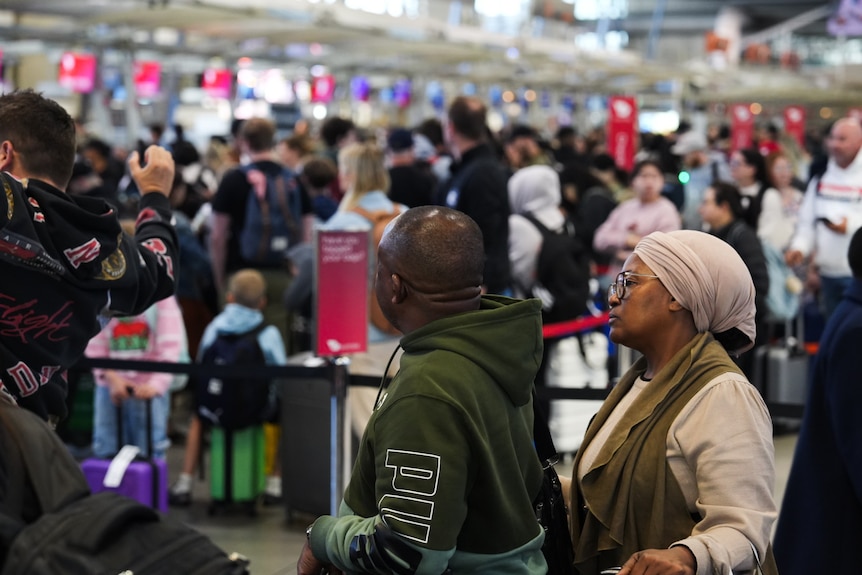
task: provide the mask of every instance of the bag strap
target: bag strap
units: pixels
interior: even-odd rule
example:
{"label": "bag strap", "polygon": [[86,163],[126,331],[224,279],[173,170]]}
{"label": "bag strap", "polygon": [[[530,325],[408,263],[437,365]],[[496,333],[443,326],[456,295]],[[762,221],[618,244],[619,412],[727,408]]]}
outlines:
{"label": "bag strap", "polygon": [[755,561],[756,567],[753,571],[753,575],[764,575],[761,561],[759,557],[759,553],[753,543],[749,541],[753,554]]}
{"label": "bag strap", "polygon": [[282,170],[275,178],[275,188],[277,203],[287,225],[291,244],[299,240],[297,231],[298,227],[288,202],[288,194],[286,188],[286,182],[288,177],[293,177],[293,174]]}
{"label": "bag strap", "polygon": [[551,466],[558,461],[558,454],[554,445],[547,421],[547,417],[539,405],[535,387],[532,388],[532,403],[534,419],[533,424],[533,435],[537,453],[544,468]]}
{"label": "bag strap", "polygon": [[543,224],[531,213],[526,213],[521,215],[533,224],[541,233],[543,237],[553,234],[547,227]]}
{"label": "bag strap", "polygon": [[401,209],[397,204],[393,204],[392,212],[385,209],[377,210],[373,212],[359,206],[352,207],[350,211],[356,213],[375,225],[377,221],[384,218],[395,217],[401,214]]}

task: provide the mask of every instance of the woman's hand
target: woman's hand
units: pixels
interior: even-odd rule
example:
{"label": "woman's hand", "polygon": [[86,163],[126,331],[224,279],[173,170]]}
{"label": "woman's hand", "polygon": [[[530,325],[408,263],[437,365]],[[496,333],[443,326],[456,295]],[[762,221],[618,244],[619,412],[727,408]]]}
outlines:
{"label": "woman's hand", "polygon": [[694,575],[696,571],[696,560],[691,551],[685,546],[680,545],[667,549],[649,549],[634,553],[622,567],[618,575]]}

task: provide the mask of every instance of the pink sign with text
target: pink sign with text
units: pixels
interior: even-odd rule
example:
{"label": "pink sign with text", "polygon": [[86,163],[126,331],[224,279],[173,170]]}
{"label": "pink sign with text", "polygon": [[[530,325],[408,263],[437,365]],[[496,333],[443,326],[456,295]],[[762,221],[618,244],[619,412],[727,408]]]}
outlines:
{"label": "pink sign with text", "polygon": [[368,231],[349,231],[317,230],[315,239],[316,275],[316,287],[315,294],[317,325],[315,341],[315,351],[318,356],[340,356],[367,351],[369,286],[368,276],[370,235]]}

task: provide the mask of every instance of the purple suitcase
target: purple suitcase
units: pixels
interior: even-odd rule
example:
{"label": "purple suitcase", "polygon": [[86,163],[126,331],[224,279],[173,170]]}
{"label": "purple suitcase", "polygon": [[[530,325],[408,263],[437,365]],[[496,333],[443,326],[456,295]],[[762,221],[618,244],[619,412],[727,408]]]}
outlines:
{"label": "purple suitcase", "polygon": [[[151,404],[148,400],[146,422],[148,443],[146,457],[139,456],[129,464],[118,487],[106,487],[103,483],[112,459],[91,458],[84,460],[81,465],[83,472],[92,492],[113,491],[163,512],[168,513],[168,473],[166,459],[153,459],[148,456],[152,453],[152,421]],[[121,407],[117,406],[117,446],[122,447],[122,420]]]}

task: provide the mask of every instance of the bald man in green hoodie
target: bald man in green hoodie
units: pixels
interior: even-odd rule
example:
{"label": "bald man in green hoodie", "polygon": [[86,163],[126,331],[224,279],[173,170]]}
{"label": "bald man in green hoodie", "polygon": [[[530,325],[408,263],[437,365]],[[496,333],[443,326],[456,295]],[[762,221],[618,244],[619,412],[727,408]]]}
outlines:
{"label": "bald man in green hoodie", "polygon": [[532,505],[542,483],[542,470],[533,446],[531,389],[542,355],[540,302],[481,295],[483,262],[482,233],[470,217],[452,209],[428,206],[411,209],[392,222],[379,247],[376,294],[385,316],[403,333],[401,368],[389,387],[381,393],[361,443],[359,454],[338,517],[322,516],[308,528],[308,541],[297,566],[298,575],[343,571],[353,573],[481,573],[542,574],[548,571],[541,549],[544,537]]}

